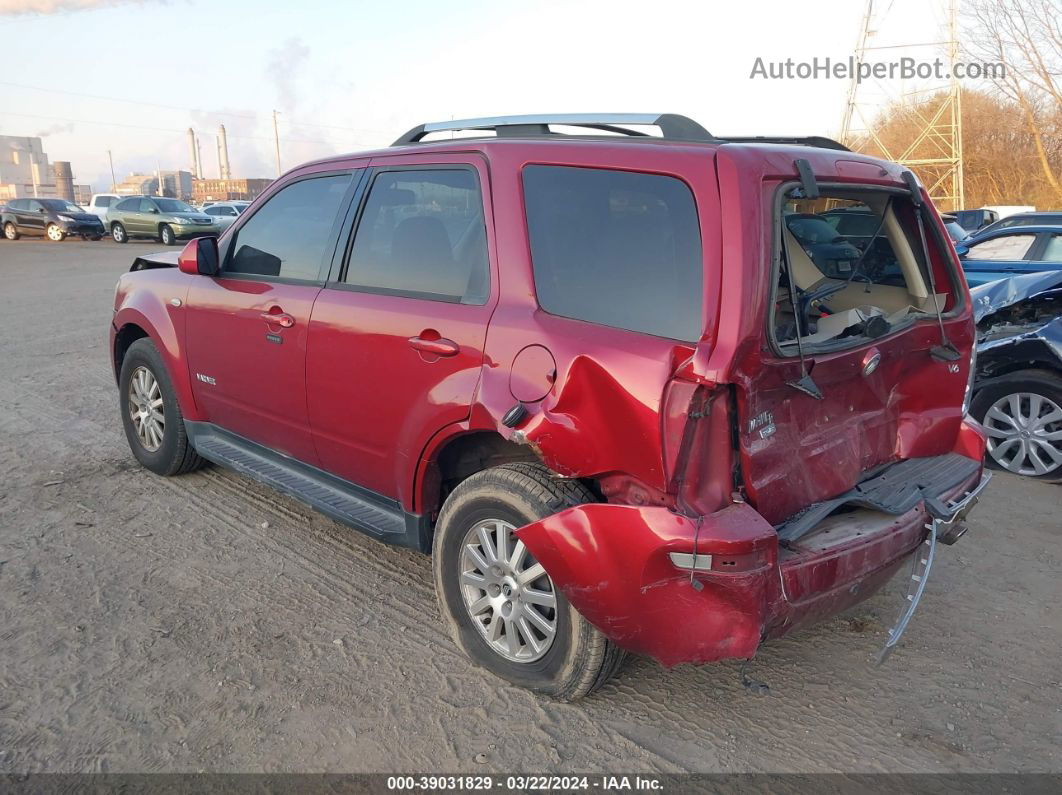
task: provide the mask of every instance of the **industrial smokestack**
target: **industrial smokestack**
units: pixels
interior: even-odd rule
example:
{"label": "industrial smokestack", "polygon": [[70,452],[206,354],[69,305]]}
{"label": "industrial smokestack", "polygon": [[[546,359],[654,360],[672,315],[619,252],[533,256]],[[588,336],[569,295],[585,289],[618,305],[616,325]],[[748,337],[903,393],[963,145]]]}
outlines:
{"label": "industrial smokestack", "polygon": [[195,134],[193,129],[189,126],[188,131],[188,137],[190,149],[190,165],[192,174],[195,179],[200,177]]}
{"label": "industrial smokestack", "polygon": [[221,178],[227,180],[231,178],[226,132],[224,124],[221,124],[219,131],[219,162],[221,173]]}
{"label": "industrial smokestack", "polygon": [[60,198],[70,202],[75,200],[71,164],[67,161],[53,161],[53,165],[55,181],[57,192]]}

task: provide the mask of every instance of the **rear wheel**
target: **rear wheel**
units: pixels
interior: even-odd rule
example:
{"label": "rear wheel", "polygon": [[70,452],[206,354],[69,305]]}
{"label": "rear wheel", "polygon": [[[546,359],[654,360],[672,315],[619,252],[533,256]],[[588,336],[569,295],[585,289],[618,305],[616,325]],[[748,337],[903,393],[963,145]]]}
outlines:
{"label": "rear wheel", "polygon": [[6,222],[3,229],[5,239],[13,241],[19,239],[20,235],[12,222]]}
{"label": "rear wheel", "polygon": [[518,463],[488,469],[468,477],[448,497],[439,516],[433,543],[433,571],[442,614],[457,645],[475,662],[514,684],[564,700],[574,700],[593,691],[613,675],[626,655],[573,608],[523,543],[512,535],[514,530],[572,505],[593,501],[593,495],[576,481],[557,480],[541,465]]}
{"label": "rear wheel", "polygon": [[987,433],[987,462],[994,467],[1032,478],[1051,481],[1062,480],[1062,376],[1041,370],[1025,370],[990,379],[981,385],[972,402],[971,413],[984,427]]}
{"label": "rear wheel", "polygon": [[119,379],[121,413],[123,424],[131,451],[140,463],[153,472],[163,475],[175,475],[189,472],[200,467],[205,463],[190,444],[172,383],[157,349],[150,339],[142,338],[133,343],[125,353]]}
{"label": "rear wheel", "polygon": [[55,223],[48,223],[46,230],[46,235],[48,239],[54,242],[60,242],[64,240],[67,234]]}
{"label": "rear wheel", "polygon": [[116,243],[126,243],[128,240],[128,235],[123,223],[117,222],[112,225],[112,236]]}
{"label": "rear wheel", "polygon": [[170,226],[166,224],[160,226],[159,237],[161,243],[168,246],[176,244],[176,239],[175,234]]}

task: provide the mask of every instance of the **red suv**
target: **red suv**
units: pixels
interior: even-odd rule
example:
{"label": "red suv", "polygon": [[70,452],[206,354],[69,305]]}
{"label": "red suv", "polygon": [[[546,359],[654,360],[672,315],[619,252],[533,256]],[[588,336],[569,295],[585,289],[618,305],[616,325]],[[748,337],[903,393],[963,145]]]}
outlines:
{"label": "red suv", "polygon": [[[907,561],[915,565],[910,602],[886,646],[894,645],[920,595],[937,541],[954,542],[984,481],[982,431],[964,419],[974,337],[969,295],[942,222],[911,173],[823,139],[722,139],[682,116],[617,114],[482,119],[417,126],[388,149],[309,162],[278,179],[218,240],[196,239],[178,256],[141,256],[118,284],[110,341],[125,430],[136,459],[159,475],[184,474],[209,460],[263,481],[374,537],[432,554],[438,598],[454,639],[471,658],[505,679],[563,699],[577,698],[608,680],[628,650],[671,664],[751,657],[761,642],[868,598]],[[858,232],[811,244],[798,238],[787,217],[834,226],[847,213],[859,214]]]}

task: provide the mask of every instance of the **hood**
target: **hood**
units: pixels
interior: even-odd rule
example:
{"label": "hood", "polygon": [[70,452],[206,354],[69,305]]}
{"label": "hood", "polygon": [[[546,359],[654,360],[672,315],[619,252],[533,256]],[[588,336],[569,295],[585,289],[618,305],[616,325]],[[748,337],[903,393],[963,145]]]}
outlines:
{"label": "hood", "polygon": [[1051,271],[1016,276],[985,283],[970,290],[973,306],[974,320],[978,323],[995,312],[1023,301],[1039,297],[1043,294],[1058,290],[1062,291],[1062,271]]}
{"label": "hood", "polygon": [[172,249],[150,254],[144,254],[136,257],[129,271],[137,271],[161,268],[178,267],[178,261],[181,251]]}
{"label": "hood", "polygon": [[55,211],[51,214],[58,216],[60,215],[68,217],[78,221],[100,221],[97,215],[85,212],[73,212]]}

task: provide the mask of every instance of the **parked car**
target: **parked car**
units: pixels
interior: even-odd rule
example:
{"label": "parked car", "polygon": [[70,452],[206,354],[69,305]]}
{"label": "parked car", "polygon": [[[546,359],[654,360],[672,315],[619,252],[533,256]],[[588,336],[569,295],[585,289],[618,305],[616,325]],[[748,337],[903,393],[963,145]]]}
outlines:
{"label": "parked car", "polygon": [[958,223],[955,215],[942,215],[940,219],[944,222],[944,227],[953,243],[958,243],[963,241],[970,237],[969,233]]}
{"label": "parked car", "polygon": [[[851,272],[852,265],[859,259],[861,251],[841,233],[837,227],[829,222],[825,216],[811,213],[788,213],[785,217],[787,227],[816,266],[825,274],[834,278],[846,278]],[[843,219],[846,225],[850,224],[849,219]]]}
{"label": "parked car", "polygon": [[109,208],[107,215],[107,224],[114,240],[119,243],[126,243],[130,238],[145,237],[156,239],[166,245],[174,245],[178,240],[208,235],[218,235],[221,229],[215,219],[197,211],[184,202],[176,199],[154,196],[133,196],[121,200]]}
{"label": "parked car", "polygon": [[[260,480],[375,538],[430,553],[442,615],[460,649],[506,680],[564,699],[579,697],[608,680],[629,650],[671,664],[751,657],[761,643],[870,597],[905,563],[924,581],[936,542],[954,543],[985,479],[981,430],[964,420],[974,340],[970,297],[927,194],[904,167],[854,153],[823,139],[726,141],[680,115],[571,115],[457,121],[418,126],[388,149],[309,162],[275,181],[221,239],[194,239],[179,254],[140,256],[117,284],[110,342],[124,428],[133,456],[155,474],[178,475],[213,461]],[[806,212],[826,200],[881,212],[880,237],[903,279],[900,285],[827,277],[782,222],[783,206]],[[665,139],[614,135],[634,125],[655,125]],[[485,136],[423,142],[431,133],[475,129]],[[890,650],[918,601],[920,590],[905,600]],[[550,123],[586,131],[582,137],[553,133]]]}
{"label": "parked car", "polygon": [[85,210],[97,216],[106,227],[107,212],[110,207],[115,204],[123,198],[123,196],[115,193],[98,193],[92,195],[88,206]]}
{"label": "parked car", "polygon": [[1030,226],[1018,226],[974,236],[956,246],[969,284],[975,286],[999,279],[1020,274],[1062,269],[1062,227]]}
{"label": "parked car", "polygon": [[971,413],[985,428],[988,438],[988,462],[995,467],[1032,478],[1057,482],[1062,480],[1062,270],[1021,275],[984,284],[971,290],[978,332],[976,377]]}
{"label": "parked car", "polygon": [[1000,217],[996,211],[982,208],[974,210],[959,210],[952,213],[956,219],[957,223],[970,233],[972,234],[997,221]]}
{"label": "parked car", "polygon": [[60,242],[70,235],[78,235],[86,239],[100,240],[104,233],[103,226],[95,216],[86,212],[80,207],[65,200],[50,198],[23,199],[10,200],[0,216],[4,237],[9,240],[16,240],[22,235],[38,235],[47,237],[51,241]]}
{"label": "parked car", "polygon": [[215,219],[221,229],[225,229],[232,225],[240,214],[250,206],[250,202],[244,201],[229,201],[209,204],[202,209],[203,213],[210,216]]}
{"label": "parked car", "polygon": [[1019,226],[1062,226],[1062,212],[1038,212],[1034,213],[1021,213],[1005,217],[991,224],[978,232],[978,237],[993,231]]}

